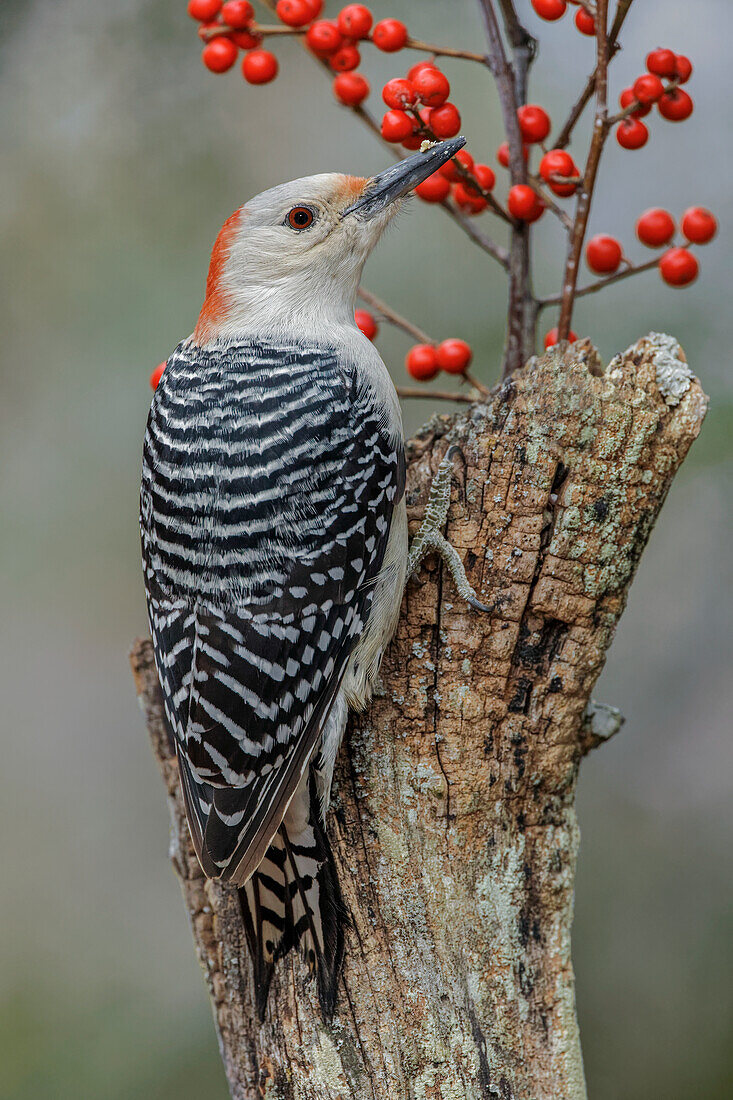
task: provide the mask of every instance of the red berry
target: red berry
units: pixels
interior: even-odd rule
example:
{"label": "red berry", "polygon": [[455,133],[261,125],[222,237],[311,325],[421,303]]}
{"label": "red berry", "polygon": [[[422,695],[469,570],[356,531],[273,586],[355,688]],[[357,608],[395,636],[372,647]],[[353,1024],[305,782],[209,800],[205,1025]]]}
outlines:
{"label": "red berry", "polygon": [[429,344],[416,344],[408,352],[405,363],[408,374],[417,380],[424,381],[430,380],[436,376],[439,370],[436,351],[435,347]]}
{"label": "red berry", "polygon": [[[619,104],[623,110],[635,103],[638,102],[632,88],[625,88],[619,96]],[[634,109],[629,117],[635,118],[639,119],[647,115],[651,110],[651,103],[646,105],[639,104],[638,108]]]}
{"label": "red berry", "polygon": [[408,138],[403,139],[401,143],[404,148],[411,151],[415,151],[420,148],[424,139],[420,133],[413,132]]}
{"label": "red berry", "polygon": [[276,7],[276,13],[279,19],[286,25],[297,28],[304,26],[312,20],[311,8],[307,0],[278,0]]}
{"label": "red berry", "polygon": [[166,365],[166,362],[161,362],[150,375],[150,386],[154,391],[157,387]]}
{"label": "red berry", "polygon": [[356,325],[369,340],[373,340],[376,336],[378,332],[378,326],[373,316],[369,311],[362,309],[356,309],[354,317]]}
{"label": "red berry", "polygon": [[439,107],[432,109],[430,115],[430,127],[437,138],[444,139],[454,136],[459,132],[461,125],[461,117],[457,108],[451,103],[445,103]]}
{"label": "red berry", "polygon": [[397,19],[390,18],[382,20],[375,25],[372,34],[372,40],[379,49],[385,52],[395,52],[404,47],[408,39],[408,32],[404,23]]}
{"label": "red berry", "polygon": [[574,21],[577,29],[584,35],[595,36],[596,33],[595,18],[583,8],[579,8],[576,13]]}
{"label": "red berry", "polygon": [[659,113],[666,119],[672,121],[684,121],[692,114],[694,105],[690,96],[682,88],[676,88],[664,94],[658,102]]}
{"label": "red berry", "polygon": [[311,10],[311,19],[317,19],[321,15],[324,5],[324,0],[306,0]]}
{"label": "red berry", "polygon": [[717,221],[713,214],[705,208],[699,207],[691,207],[684,213],[681,225],[682,232],[689,241],[699,244],[706,244],[715,236],[717,229]]}
{"label": "red berry", "polygon": [[463,178],[454,162],[456,160],[465,168],[469,171],[473,169],[474,162],[472,155],[463,148],[456,153],[455,157],[445,163],[439,170],[442,175],[451,182],[459,183]]}
{"label": "red berry", "polygon": [[646,65],[648,71],[660,77],[667,78],[673,78],[676,74],[676,56],[672,50],[659,48],[647,54]]}
{"label": "red berry", "polygon": [[233,32],[229,36],[234,43],[239,47],[245,50],[250,50],[255,48],[261,44],[262,40],[262,35],[253,34],[246,30]]}
{"label": "red berry", "polygon": [[553,149],[544,154],[540,162],[539,171],[541,178],[547,182],[550,182],[552,176],[557,175],[565,177],[570,177],[576,174],[576,167],[570,154],[562,149]]}
{"label": "red berry", "polygon": [[553,176],[574,177],[579,175],[579,171],[572,158],[565,150],[556,149],[548,151],[543,157],[540,163],[540,176],[546,181],[553,192],[560,197],[568,197],[575,193],[578,185],[574,183],[564,183],[552,178]]}
{"label": "red berry", "polygon": [[621,245],[615,238],[605,235],[597,235],[590,240],[586,247],[586,261],[590,269],[597,274],[611,274],[617,271],[623,257]]}
{"label": "red berry", "polygon": [[453,186],[453,196],[458,205],[467,212],[473,214],[477,214],[483,211],[488,205],[487,200],[478,194],[475,187],[470,186],[463,182],[459,182]]}
{"label": "red berry", "polygon": [[400,142],[412,135],[413,131],[413,121],[404,111],[398,110],[389,110],[383,117],[381,127],[381,132],[383,137],[386,141],[395,143]]}
{"label": "red berry", "polygon": [[348,72],[357,68],[360,63],[361,59],[359,50],[353,44],[346,44],[329,57],[329,64],[334,71],[341,72]]}
{"label": "red berry", "polygon": [[513,185],[509,190],[507,200],[507,206],[510,213],[517,220],[532,222],[538,219],[544,211],[545,207],[540,198],[530,186],[525,184]]}
{"label": "red berry", "polygon": [[238,47],[227,38],[220,36],[212,39],[207,43],[202,52],[202,61],[209,70],[215,73],[223,73],[230,69],[236,61],[238,54]]}
{"label": "red berry", "polygon": [[692,64],[686,56],[682,55],[676,55],[675,74],[680,83],[685,83],[689,80],[693,70]]}
{"label": "red berry", "polygon": [[194,19],[201,22],[205,22],[213,19],[219,12],[221,8],[221,0],[188,0],[187,10],[189,15]]}
{"label": "red berry", "polygon": [[336,52],[342,44],[344,38],[335,23],[323,20],[314,23],[309,27],[305,37],[307,45],[316,56],[325,57]]}
{"label": "red berry", "polygon": [[438,203],[444,201],[449,195],[451,188],[450,182],[437,170],[414,189],[416,194],[425,201]]}
{"label": "red berry", "polygon": [[273,80],[277,75],[279,66],[276,57],[267,50],[255,49],[245,55],[242,64],[242,70],[245,80],[252,84],[264,84]]}
{"label": "red berry", "polygon": [[430,107],[439,107],[445,103],[450,92],[450,84],[442,72],[435,68],[426,68],[420,70],[413,79],[413,84],[421,102]]}
{"label": "red berry", "polygon": [[339,29],[344,36],[356,39],[367,37],[372,26],[373,18],[371,11],[363,4],[354,3],[348,5],[339,13],[337,22]]}
{"label": "red berry", "polygon": [[651,208],[641,215],[636,224],[636,231],[638,239],[645,245],[649,247],[660,247],[669,243],[675,232],[675,224],[673,219],[667,211],[661,208]]}
{"label": "red berry", "polygon": [[478,164],[473,167],[472,172],[475,182],[462,181],[465,188],[468,194],[474,197],[481,197],[481,191],[487,192],[492,190],[496,181],[495,175],[493,171],[488,165]]}
{"label": "red berry", "polygon": [[400,78],[394,78],[386,83],[382,90],[382,97],[385,103],[389,108],[396,109],[402,109],[415,103],[416,99],[416,93],[412,84],[409,80]]}
{"label": "red berry", "polygon": [[413,81],[418,73],[426,69],[435,69],[436,67],[435,62],[423,60],[415,64],[408,70],[407,77],[408,81]]}
{"label": "red berry", "polygon": [[644,123],[637,119],[631,118],[627,118],[619,123],[616,132],[616,137],[619,144],[623,147],[629,149],[637,149],[646,144],[649,134],[648,130]]}
{"label": "red berry", "polygon": [[659,262],[660,273],[665,282],[673,286],[684,286],[694,281],[697,276],[699,269],[698,261],[686,248],[674,247],[664,253]]}
{"label": "red berry", "polygon": [[542,107],[535,105],[526,105],[519,108],[517,113],[520,129],[523,140],[528,143],[535,143],[542,142],[550,132],[551,122],[548,114]]}
{"label": "red berry", "polygon": [[494,172],[489,165],[481,164],[476,164],[473,170],[473,174],[484,192],[491,191],[495,185],[496,179]]}
{"label": "red berry", "polygon": [[[554,327],[546,333],[544,340],[544,346],[546,350],[558,343],[559,331],[557,327]],[[571,343],[578,340],[577,334],[570,330],[568,334],[568,341]]]}
{"label": "red berry", "polygon": [[254,17],[254,11],[251,3],[247,0],[226,0],[221,9],[221,17],[224,24],[236,30],[245,29]]}
{"label": "red berry", "polygon": [[566,0],[531,0],[532,6],[538,15],[548,21],[554,21],[562,17],[566,10]]}
{"label": "red berry", "polygon": [[[497,149],[497,160],[502,167],[509,168],[510,161],[509,146],[507,142],[503,142]],[[529,151],[526,145],[523,145],[523,157],[526,163],[529,158]]]}
{"label": "red berry", "polygon": [[333,80],[333,92],[337,99],[345,105],[355,107],[362,103],[367,97],[370,91],[369,83],[361,74],[354,72],[342,72]]}
{"label": "red berry", "polygon": [[645,105],[650,104],[658,100],[664,94],[664,87],[659,77],[651,73],[646,73],[637,78],[632,87],[632,91],[638,102]]}
{"label": "red berry", "polygon": [[464,374],[472,359],[472,349],[468,343],[458,338],[452,338],[442,341],[437,348],[437,362],[440,369],[451,374]]}

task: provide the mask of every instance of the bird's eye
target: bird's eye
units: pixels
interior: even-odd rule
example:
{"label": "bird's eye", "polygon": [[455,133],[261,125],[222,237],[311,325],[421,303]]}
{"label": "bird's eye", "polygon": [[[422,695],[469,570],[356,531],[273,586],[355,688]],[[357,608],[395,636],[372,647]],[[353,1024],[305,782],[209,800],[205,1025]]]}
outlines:
{"label": "bird's eye", "polygon": [[314,222],[314,215],[312,210],[305,206],[299,206],[292,209],[288,214],[287,221],[291,228],[298,230],[302,230],[307,228]]}

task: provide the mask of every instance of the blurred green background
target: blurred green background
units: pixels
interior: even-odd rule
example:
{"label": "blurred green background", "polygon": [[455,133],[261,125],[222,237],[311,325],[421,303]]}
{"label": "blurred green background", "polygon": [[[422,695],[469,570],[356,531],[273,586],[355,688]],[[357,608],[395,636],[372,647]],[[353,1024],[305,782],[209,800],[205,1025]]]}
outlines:
{"label": "blurred green background", "polygon": [[[138,458],[150,394],[147,375],[195,324],[212,240],[224,218],[250,195],[275,182],[324,169],[367,174],[389,163],[390,153],[334,104],[324,76],[293,42],[278,43],[283,76],[263,90],[245,86],[237,70],[220,79],[205,72],[184,0],[3,0],[0,10],[0,231],[3,257],[0,505],[4,586],[0,649],[4,728],[0,810],[2,933],[0,940],[0,1098],[14,1100],[225,1098],[226,1094],[207,1001],[175,880],[167,859],[167,811],[128,673],[127,651],[132,638],[146,629],[137,535]],[[653,272],[581,303],[573,328],[594,338],[607,358],[650,329],[674,332],[712,399],[708,420],[670,495],[638,574],[597,697],[622,708],[628,720],[620,736],[584,764],[579,799],[582,834],[574,940],[580,1017],[591,1100],[721,1100],[733,1096],[733,828],[730,652],[732,391],[729,366],[729,246],[718,241],[702,252],[702,276],[690,291],[667,289]],[[647,49],[667,45],[692,56],[695,116],[684,128],[653,120],[651,141],[640,153],[608,147],[590,229],[617,234],[638,259],[633,221],[649,205],[709,205],[728,223],[732,161],[729,110],[731,8],[728,0],[635,0],[612,75],[613,97],[641,71]],[[504,285],[500,272],[439,212],[416,202],[369,262],[366,283],[438,337],[461,335],[475,344],[478,375],[495,380],[503,329]],[[592,43],[565,20],[543,25],[518,1],[542,41],[531,94],[559,119],[592,64]],[[397,15],[424,39],[479,48],[481,30],[473,1],[391,0],[372,5],[379,16]],[[496,93],[479,66],[445,64],[474,154],[491,162],[500,135]],[[538,229],[538,287],[556,291],[563,244],[548,215]],[[407,58],[366,50],[363,69],[374,85],[405,70]],[[397,333],[383,332],[379,346],[400,380],[407,342]],[[432,403],[420,401],[405,408],[408,431],[430,415]]]}

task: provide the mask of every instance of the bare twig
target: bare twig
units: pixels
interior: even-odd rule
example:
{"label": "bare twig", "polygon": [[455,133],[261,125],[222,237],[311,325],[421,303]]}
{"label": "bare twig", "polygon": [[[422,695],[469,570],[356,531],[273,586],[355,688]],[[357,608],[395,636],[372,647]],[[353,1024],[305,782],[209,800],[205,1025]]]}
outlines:
{"label": "bare twig", "polygon": [[418,50],[430,53],[436,56],[443,56],[474,61],[488,66],[487,56],[483,54],[456,48],[437,46],[433,44],[426,43],[409,36],[406,43],[406,48]]}
{"label": "bare twig", "polygon": [[542,185],[542,180],[537,176],[531,174],[528,178],[528,182],[535,192],[541,199],[545,206],[559,219],[566,231],[570,234],[573,228],[573,221],[569,216],[566,211],[559,206],[551,197],[547,191]]}
{"label": "bare twig", "polygon": [[514,59],[515,93],[517,104],[520,105],[526,102],[527,92],[527,84],[529,68],[536,55],[537,49],[537,41],[520,22],[513,4],[512,0],[498,0],[508,38],[511,45]]}
{"label": "bare twig", "polygon": [[436,341],[412,322],[400,315],[385,302],[362,286],[359,286],[358,295],[368,306],[374,310],[384,319],[407,333],[420,343],[434,345]]}
{"label": "bare twig", "polygon": [[579,264],[598,167],[608,132],[607,95],[608,44],[607,37],[608,0],[598,0],[596,16],[597,44],[597,55],[595,88],[596,94],[596,108],[593,135],[576,208],[575,221],[563,278],[562,298],[558,326],[558,339],[563,340],[568,338],[577,283]]}
{"label": "bare twig", "polygon": [[[628,267],[614,274],[579,289],[575,290],[575,299],[583,297],[596,292],[612,284],[628,278],[634,275],[648,271],[658,267],[660,259],[657,257],[642,264]],[[538,306],[541,311],[550,306],[557,305],[562,302],[562,294],[539,299]]]}
{"label": "bare twig", "polygon": [[[514,67],[508,62],[496,14],[492,0],[478,0],[487,35],[489,63],[496,82],[508,144],[512,184],[526,182],[527,171],[517,113],[517,109],[526,92],[526,79],[531,56],[528,36],[519,23],[510,0],[502,0],[502,8],[510,40],[517,40],[517,59]],[[530,282],[529,245],[529,229],[525,223],[512,223],[509,262],[509,284],[506,338],[503,361],[502,376],[506,377],[521,366],[527,356],[530,336],[534,342],[534,332],[528,326],[528,304],[532,299]]]}
{"label": "bare twig", "polygon": [[399,397],[405,399],[415,398],[452,401],[461,403],[476,404],[476,398],[468,394],[459,392],[429,389],[423,389],[419,387],[405,387],[397,386],[396,391]]}
{"label": "bare twig", "polygon": [[[593,94],[596,84],[596,69],[588,79],[580,96],[574,105],[558,137],[553,143],[554,148],[564,148],[569,144],[574,128]],[[619,0],[613,24],[607,36],[607,57],[607,64],[619,49],[618,36],[631,6],[632,0]]]}
{"label": "bare twig", "polygon": [[509,255],[506,249],[491,240],[476,227],[472,219],[463,214],[458,208],[447,200],[439,204],[453,219],[470,239],[491,256],[507,271],[509,263]]}

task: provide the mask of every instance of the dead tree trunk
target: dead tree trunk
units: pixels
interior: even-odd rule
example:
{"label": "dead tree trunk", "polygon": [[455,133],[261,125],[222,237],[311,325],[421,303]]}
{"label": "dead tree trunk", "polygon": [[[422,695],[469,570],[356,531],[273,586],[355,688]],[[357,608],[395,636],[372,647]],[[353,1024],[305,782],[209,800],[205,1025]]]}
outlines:
{"label": "dead tree trunk", "polygon": [[570,934],[578,837],[574,796],[580,758],[619,726],[613,712],[589,703],[636,567],[668,488],[703,420],[707,400],[674,340],[652,335],[601,370],[594,349],[584,342],[535,360],[465,416],[435,417],[409,445],[408,504],[417,521],[433,474],[450,441],[462,448],[447,531],[482,599],[501,601],[493,616],[472,612],[458,599],[437,563],[429,564],[408,587],[398,633],[383,663],[382,690],[367,713],[352,720],[339,763],[330,829],[351,923],[337,1016],[323,1023],[312,982],[292,954],[279,968],[264,1026],[256,1023],[248,954],[235,901],[228,890],[204,880],[188,840],[174,762],[168,748],[149,641],[137,642],[131,660],[156,755],[166,780],[172,815],[172,852],[212,1000],[226,1074],[235,1100],[475,1100],[488,1096],[521,1100],[583,1100],[585,1088],[575,1009]]}

